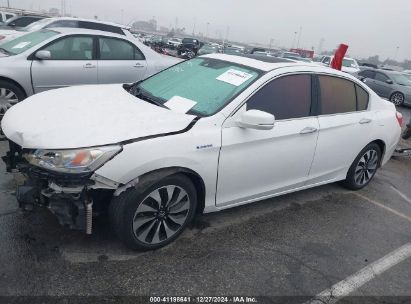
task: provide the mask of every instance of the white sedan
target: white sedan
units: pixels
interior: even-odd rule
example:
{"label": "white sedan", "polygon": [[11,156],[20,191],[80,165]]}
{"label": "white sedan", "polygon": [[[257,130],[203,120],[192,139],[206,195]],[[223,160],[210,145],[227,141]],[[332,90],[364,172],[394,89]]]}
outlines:
{"label": "white sedan", "polygon": [[57,216],[61,224],[91,233],[93,212],[100,212],[109,204],[110,222],[120,238],[133,249],[156,249],[173,241],[194,218],[196,213],[213,212],[296,191],[338,181],[353,190],[361,189],[371,181],[379,167],[389,160],[400,138],[402,118],[391,103],[382,99],[360,81],[348,74],[309,64],[288,62],[268,57],[264,61],[238,56],[212,54],[186,61],[133,85],[111,85],[72,87],[41,93],[27,99],[9,110],[3,119],[2,127],[10,143],[10,151],[5,159],[9,170],[18,168],[28,181],[16,191],[21,208],[33,209],[35,205],[46,206]]}

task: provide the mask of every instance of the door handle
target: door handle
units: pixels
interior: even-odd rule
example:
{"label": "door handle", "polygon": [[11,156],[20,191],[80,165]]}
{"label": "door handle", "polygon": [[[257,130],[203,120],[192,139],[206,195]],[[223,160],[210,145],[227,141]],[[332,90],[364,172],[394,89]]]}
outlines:
{"label": "door handle", "polygon": [[364,118],[360,120],[359,123],[362,124],[366,124],[371,123],[372,119],[366,118]]}
{"label": "door handle", "polygon": [[138,68],[142,68],[145,66],[142,64],[138,63],[133,66],[133,67]]}
{"label": "door handle", "polygon": [[87,63],[82,67],[85,68],[96,68],[96,65],[95,65],[91,63]]}
{"label": "door handle", "polygon": [[308,127],[304,128],[304,129],[300,131],[300,134],[309,134],[314,133],[318,131],[318,129],[314,127]]}

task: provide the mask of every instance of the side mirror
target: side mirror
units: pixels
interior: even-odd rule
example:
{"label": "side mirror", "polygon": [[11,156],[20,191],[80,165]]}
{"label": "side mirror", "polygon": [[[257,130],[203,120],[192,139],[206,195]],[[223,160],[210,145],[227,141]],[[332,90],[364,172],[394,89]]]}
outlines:
{"label": "side mirror", "polygon": [[250,110],[243,113],[237,123],[238,126],[243,128],[247,128],[261,130],[269,130],[273,128],[274,126],[275,119],[274,115],[268,113],[263,111],[257,110]]}
{"label": "side mirror", "polygon": [[16,27],[16,23],[14,22],[12,22],[7,25],[10,27]]}
{"label": "side mirror", "polygon": [[386,83],[391,84],[393,84],[393,81],[391,79],[387,79],[386,82]]}
{"label": "side mirror", "polygon": [[35,53],[35,57],[40,60],[44,60],[51,59],[51,55],[50,51],[45,50],[41,50]]}

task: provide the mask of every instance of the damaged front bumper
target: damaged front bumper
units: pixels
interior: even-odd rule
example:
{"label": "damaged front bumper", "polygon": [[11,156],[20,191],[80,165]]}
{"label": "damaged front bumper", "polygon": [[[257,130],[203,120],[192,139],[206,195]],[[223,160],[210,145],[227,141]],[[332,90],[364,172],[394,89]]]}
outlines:
{"label": "damaged front bumper", "polygon": [[46,207],[56,216],[60,224],[71,229],[82,230],[88,234],[92,234],[93,204],[96,208],[95,215],[103,211],[110,200],[114,192],[120,185],[90,172],[84,173],[64,173],[51,171],[30,164],[21,156],[24,152],[21,147],[9,140],[9,150],[6,155],[2,158],[6,165],[7,171],[14,173],[18,180],[17,184],[16,195],[19,205],[23,210],[32,211],[39,207]]}

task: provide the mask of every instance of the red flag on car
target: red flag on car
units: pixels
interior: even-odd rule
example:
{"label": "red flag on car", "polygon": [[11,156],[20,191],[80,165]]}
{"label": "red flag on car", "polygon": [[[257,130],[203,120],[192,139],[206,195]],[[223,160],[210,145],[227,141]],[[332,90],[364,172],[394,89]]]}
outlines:
{"label": "red flag on car", "polygon": [[330,65],[330,67],[337,70],[341,70],[344,57],[348,49],[348,45],[342,44],[340,44],[340,45],[336,51],[333,59]]}

